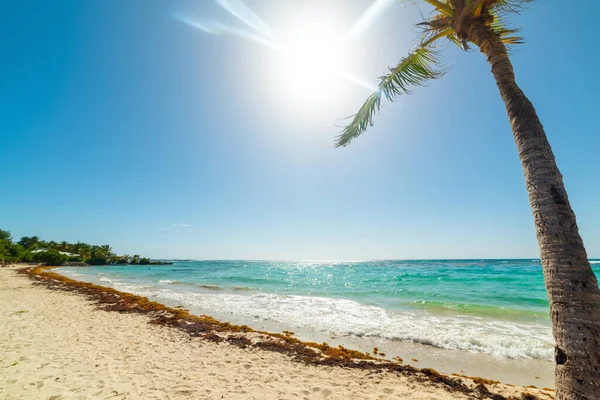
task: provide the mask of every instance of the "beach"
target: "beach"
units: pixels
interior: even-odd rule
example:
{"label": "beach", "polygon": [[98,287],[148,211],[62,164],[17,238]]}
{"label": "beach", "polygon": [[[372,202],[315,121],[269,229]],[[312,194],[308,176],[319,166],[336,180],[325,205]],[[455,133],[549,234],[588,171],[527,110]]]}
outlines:
{"label": "beach", "polygon": [[196,315],[209,315],[221,320],[270,332],[292,331],[302,340],[346,347],[370,353],[377,347],[380,356],[389,360],[399,357],[421,368],[432,368],[440,372],[476,376],[523,386],[553,387],[553,344],[547,299],[539,260],[383,260],[361,261],[276,261],[239,260],[235,261],[174,261],[172,265],[146,267],[117,265],[81,268],[61,267],[53,271],[67,277],[138,295],[172,307],[182,306]]}
{"label": "beach", "polygon": [[[150,323],[147,315],[99,310],[95,304],[80,294],[53,290],[34,284],[28,275],[18,274],[16,268],[0,270],[0,338],[2,345],[0,384],[0,399],[41,399],[133,398],[156,399],[193,398],[210,399],[276,399],[299,398],[380,399],[391,398],[430,399],[477,398],[472,394],[454,392],[438,382],[392,372],[308,365],[292,360],[286,355],[252,347],[243,348],[227,343],[216,343],[191,336],[179,330]],[[551,398],[552,392],[530,388],[526,389],[502,384],[488,384],[489,391],[519,398],[526,391],[543,398]],[[477,383],[461,377],[467,387],[476,387]]]}

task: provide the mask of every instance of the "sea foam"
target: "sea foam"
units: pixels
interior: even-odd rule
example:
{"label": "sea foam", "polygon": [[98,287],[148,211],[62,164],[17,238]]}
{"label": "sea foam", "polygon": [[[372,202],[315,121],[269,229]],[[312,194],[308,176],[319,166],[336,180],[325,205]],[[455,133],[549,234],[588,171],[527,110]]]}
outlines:
{"label": "sea foam", "polygon": [[[166,304],[181,304],[195,312],[208,314],[258,327],[273,324],[298,332],[314,332],[316,336],[335,335],[421,343],[441,348],[485,353],[502,358],[527,358],[552,360],[553,342],[540,261],[518,260],[435,260],[409,261],[391,260],[355,263],[323,262],[211,261],[179,264],[173,267],[142,269],[126,266],[78,269],[65,268],[62,272],[67,276],[75,272],[87,275],[92,282],[114,287],[120,290],[141,295]],[[600,260],[593,260],[592,264],[600,264]]]}
{"label": "sea foam", "polygon": [[379,338],[414,342],[446,349],[452,349],[486,353],[501,358],[522,358],[552,360],[553,344],[550,326],[531,323],[517,323],[465,316],[443,316],[422,312],[402,312],[392,311],[346,299],[258,293],[250,295],[241,295],[228,293],[214,294],[170,291],[128,286],[128,289],[139,295],[165,300],[176,301],[188,307],[201,309],[208,312],[233,314],[249,322],[259,320],[275,322],[293,329],[315,331],[329,334]]}

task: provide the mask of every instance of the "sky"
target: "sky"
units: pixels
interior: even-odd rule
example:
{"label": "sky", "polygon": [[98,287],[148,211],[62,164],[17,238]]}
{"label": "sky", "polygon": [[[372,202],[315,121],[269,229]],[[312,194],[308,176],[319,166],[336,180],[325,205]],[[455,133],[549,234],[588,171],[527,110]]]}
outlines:
{"label": "sky", "polygon": [[[418,32],[413,24],[421,21],[420,9],[382,0],[280,1],[254,0],[180,1],[138,0],[63,1],[59,4],[45,1],[3,2],[0,24],[0,226],[16,237],[37,235],[46,240],[110,244],[115,252],[161,258],[227,259],[297,259],[538,258],[539,254],[522,172],[506,114],[485,57],[475,49],[465,53],[452,45],[441,46],[446,74],[393,103],[385,103],[372,128],[346,148],[334,149],[334,140],[348,116],[356,112],[380,77],[415,45]],[[600,137],[597,126],[598,61],[596,20],[600,4],[589,0],[584,13],[555,1],[539,1],[512,20],[527,41],[511,53],[518,83],[535,105],[555,153],[590,257],[600,258]]]}

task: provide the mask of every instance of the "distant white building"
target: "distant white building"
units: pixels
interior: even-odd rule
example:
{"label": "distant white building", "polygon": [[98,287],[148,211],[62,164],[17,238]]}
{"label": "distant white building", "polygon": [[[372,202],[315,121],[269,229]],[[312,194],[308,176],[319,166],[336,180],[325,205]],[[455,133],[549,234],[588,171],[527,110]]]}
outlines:
{"label": "distant white building", "polygon": [[[78,254],[71,253],[67,252],[59,251],[60,254],[66,255],[69,257],[80,257],[80,255]],[[49,251],[46,249],[37,249],[30,252],[33,253],[37,253]]]}

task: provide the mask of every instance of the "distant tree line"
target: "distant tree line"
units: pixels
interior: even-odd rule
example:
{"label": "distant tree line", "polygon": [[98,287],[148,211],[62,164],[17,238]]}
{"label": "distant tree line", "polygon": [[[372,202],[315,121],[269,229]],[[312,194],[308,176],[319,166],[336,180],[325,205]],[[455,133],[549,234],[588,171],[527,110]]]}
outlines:
{"label": "distant tree line", "polygon": [[132,256],[126,255],[116,255],[109,245],[92,245],[85,243],[77,242],[77,243],[45,241],[36,236],[29,237],[25,236],[15,243],[9,231],[0,229],[0,260],[7,263],[26,262],[36,262],[48,265],[63,265],[69,263],[75,263],[93,265],[126,264],[139,265],[164,264],[160,262],[154,262],[147,258],[143,258],[136,254]]}

